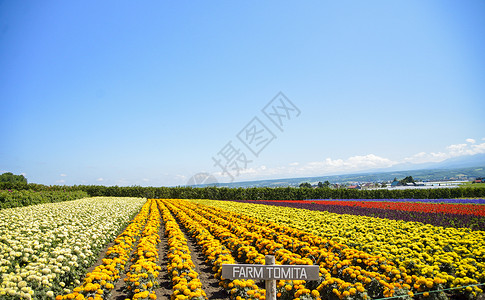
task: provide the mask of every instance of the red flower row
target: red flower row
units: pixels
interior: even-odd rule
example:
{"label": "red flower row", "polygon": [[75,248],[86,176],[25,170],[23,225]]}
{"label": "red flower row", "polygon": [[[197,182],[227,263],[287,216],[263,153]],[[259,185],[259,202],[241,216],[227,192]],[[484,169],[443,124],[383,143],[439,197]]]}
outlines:
{"label": "red flower row", "polygon": [[[435,213],[458,214],[465,215],[470,215],[485,216],[485,205],[475,204],[452,204],[430,203],[408,202],[369,201],[369,200],[358,201],[322,200],[317,200],[310,203],[329,205],[352,206],[354,207],[373,208],[416,212]],[[311,201],[299,200],[269,200],[269,202],[279,202],[300,203],[304,203],[308,204]]]}

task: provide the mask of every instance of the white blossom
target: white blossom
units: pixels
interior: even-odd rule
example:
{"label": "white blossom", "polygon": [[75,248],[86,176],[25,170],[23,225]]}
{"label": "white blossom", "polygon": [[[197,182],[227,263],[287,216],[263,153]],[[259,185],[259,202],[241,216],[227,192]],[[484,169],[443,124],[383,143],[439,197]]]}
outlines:
{"label": "white blossom", "polygon": [[117,232],[130,221],[130,217],[140,210],[146,199],[138,198],[128,198],[96,197],[64,202],[43,204],[32,206],[0,210],[0,272],[1,276],[0,285],[0,296],[8,295],[26,299],[43,299],[40,295],[36,297],[32,287],[41,284],[46,287],[57,286],[69,290],[80,283],[66,281],[67,275],[81,267],[88,267],[101,247],[114,239]]}

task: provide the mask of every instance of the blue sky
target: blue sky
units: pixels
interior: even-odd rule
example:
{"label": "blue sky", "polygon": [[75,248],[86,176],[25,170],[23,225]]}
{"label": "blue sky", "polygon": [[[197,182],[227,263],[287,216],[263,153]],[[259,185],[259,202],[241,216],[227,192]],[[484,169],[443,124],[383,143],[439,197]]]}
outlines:
{"label": "blue sky", "polygon": [[[297,3],[292,1],[170,1],[103,1],[1,1],[0,6],[0,122],[2,140],[0,147],[0,172],[24,173],[30,182],[47,184],[162,185],[184,185],[193,174],[204,172],[212,174],[221,182],[273,178],[328,175],[392,166],[401,163],[420,163],[485,152],[485,1],[309,1]],[[237,135],[256,117],[274,138],[255,156]],[[301,113],[286,119],[282,131],[261,111],[281,91]],[[224,164],[227,174],[213,159],[220,160],[229,141],[239,160]]]}

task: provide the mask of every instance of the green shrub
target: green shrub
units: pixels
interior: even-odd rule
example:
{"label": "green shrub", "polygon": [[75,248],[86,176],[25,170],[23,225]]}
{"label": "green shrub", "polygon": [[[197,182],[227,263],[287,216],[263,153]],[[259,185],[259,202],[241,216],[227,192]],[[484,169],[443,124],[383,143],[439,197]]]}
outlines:
{"label": "green shrub", "polygon": [[9,208],[33,205],[37,204],[46,203],[59,202],[73,200],[82,198],[90,196],[85,192],[80,190],[76,191],[45,191],[23,190],[14,190],[8,189],[6,190],[0,190],[0,209]]}

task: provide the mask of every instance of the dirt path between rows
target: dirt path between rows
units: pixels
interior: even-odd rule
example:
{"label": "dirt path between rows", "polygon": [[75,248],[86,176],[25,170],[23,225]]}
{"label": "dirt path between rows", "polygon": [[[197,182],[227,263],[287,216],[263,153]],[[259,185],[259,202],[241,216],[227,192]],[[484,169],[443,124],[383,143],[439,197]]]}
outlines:
{"label": "dirt path between rows", "polygon": [[161,269],[157,280],[159,283],[159,287],[154,291],[158,299],[170,299],[172,292],[172,283],[168,274],[167,265],[168,261],[167,257],[168,247],[167,238],[165,235],[165,229],[163,220],[162,219],[159,234],[161,241],[158,246],[159,257]]}
{"label": "dirt path between rows", "polygon": [[[103,264],[102,260],[106,257],[106,253],[109,248],[115,245],[114,241],[126,228],[130,224],[128,223],[115,237],[115,238],[102,249],[100,250],[97,261],[90,267],[86,271],[84,275],[81,276],[80,281],[83,282],[86,274],[91,272],[97,267]],[[124,278],[126,278],[126,273],[124,272],[120,275],[120,279],[117,281],[113,290],[107,299],[112,300],[123,300],[127,298],[127,294],[123,292],[124,284]],[[125,269],[128,270],[132,262],[128,261]],[[136,250],[137,243],[134,248]],[[133,254],[133,250],[130,256]]]}
{"label": "dirt path between rows", "polygon": [[183,225],[179,223],[179,226],[184,234],[187,240],[188,247],[191,252],[191,257],[193,262],[195,266],[195,271],[199,274],[199,278],[202,284],[202,289],[206,292],[208,299],[228,299],[229,295],[225,289],[219,285],[219,280],[214,277],[214,273],[211,265],[205,262],[205,257],[203,254],[202,248],[198,245],[195,239],[188,233]]}

